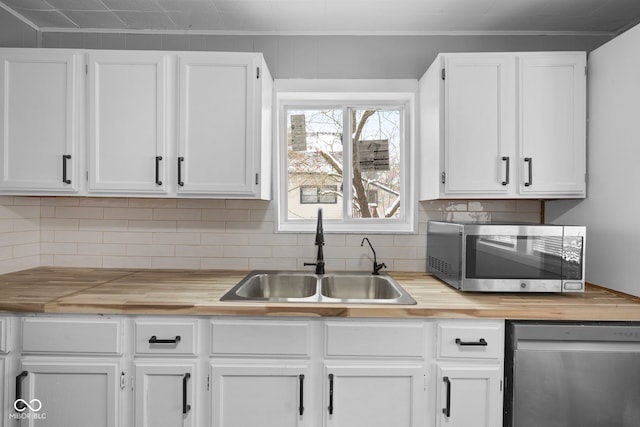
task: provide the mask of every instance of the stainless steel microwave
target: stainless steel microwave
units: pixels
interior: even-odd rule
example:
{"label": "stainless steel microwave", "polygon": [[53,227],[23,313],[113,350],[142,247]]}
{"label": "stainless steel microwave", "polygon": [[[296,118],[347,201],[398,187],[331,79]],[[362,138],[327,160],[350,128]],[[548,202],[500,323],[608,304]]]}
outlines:
{"label": "stainless steel microwave", "polygon": [[584,270],[586,226],[574,226],[534,224],[462,223],[435,221],[429,221],[427,231],[427,270],[450,285],[462,291],[495,292],[583,292],[585,287]]}

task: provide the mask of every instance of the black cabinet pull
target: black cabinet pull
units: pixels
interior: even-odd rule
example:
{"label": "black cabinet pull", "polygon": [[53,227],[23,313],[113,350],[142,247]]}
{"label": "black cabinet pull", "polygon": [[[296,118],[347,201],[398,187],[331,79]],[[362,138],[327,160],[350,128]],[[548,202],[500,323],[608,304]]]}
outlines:
{"label": "black cabinet pull", "polygon": [[332,416],[334,407],[333,408],[334,381],[334,377],[333,373],[328,375],[329,379],[329,403],[328,410],[330,416],[331,414]]}
{"label": "black cabinet pull", "polygon": [[300,376],[299,374],[299,415],[303,416],[304,410],[304,380],[305,376],[301,374]]}
{"label": "black cabinet pull", "polygon": [[459,338],[455,338],[455,343],[460,346],[486,346],[488,345],[487,341],[483,338],[480,338],[478,342],[473,341],[471,342],[463,341]]}
{"label": "black cabinet pull", "polygon": [[15,389],[15,410],[21,410],[25,409],[26,405],[22,397],[22,380],[28,375],[28,371],[25,370],[16,376]]}
{"label": "black cabinet pull", "polygon": [[184,186],[184,182],[182,180],[182,164],[184,161],[184,157],[178,157],[178,185],[180,186]]}
{"label": "black cabinet pull", "polygon": [[446,377],[443,377],[443,381],[445,382],[447,388],[446,391],[446,404],[445,408],[443,408],[442,412],[446,417],[450,417],[451,407],[451,383],[448,377],[444,376]]}
{"label": "black cabinet pull", "polygon": [[191,409],[191,405],[187,404],[187,383],[191,376],[191,374],[189,373],[185,373],[183,377],[183,385],[182,406],[182,412],[185,416]]}
{"label": "black cabinet pull", "polygon": [[153,337],[152,335],[148,341],[149,344],[176,344],[180,342],[181,340],[181,336],[179,336],[179,335],[172,339],[159,339],[154,335]]}
{"label": "black cabinet pull", "polygon": [[528,163],[528,181],[523,184],[525,185],[523,186],[528,187],[532,185],[532,158],[530,157],[525,157],[524,159],[525,163]]}
{"label": "black cabinet pull", "polygon": [[160,186],[164,183],[160,180],[159,174],[160,170],[160,163],[163,159],[163,157],[161,156],[156,156],[155,161],[155,181],[156,185]]}
{"label": "black cabinet pull", "polygon": [[505,169],[505,180],[500,183],[504,186],[508,185],[509,184],[510,174],[510,158],[506,156],[504,156],[503,158],[502,156],[502,161],[506,162],[505,165],[506,165]]}
{"label": "black cabinet pull", "polygon": [[71,184],[71,180],[67,178],[67,160],[71,159],[71,155],[65,154],[66,155],[62,155],[62,165],[63,175],[62,182],[67,184]]}

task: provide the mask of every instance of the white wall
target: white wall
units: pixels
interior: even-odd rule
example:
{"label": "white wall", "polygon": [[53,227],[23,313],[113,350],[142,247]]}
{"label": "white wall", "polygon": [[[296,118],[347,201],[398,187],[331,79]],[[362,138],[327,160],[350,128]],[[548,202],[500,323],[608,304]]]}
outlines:
{"label": "white wall", "polygon": [[545,214],[547,222],[584,224],[587,228],[586,278],[589,282],[630,294],[640,296],[640,280],[638,274],[640,262],[640,153],[640,49],[640,26],[637,26],[592,52],[589,56],[588,93],[588,198],[579,202],[559,201],[546,203]]}
{"label": "white wall", "polygon": [[611,36],[538,36],[524,35],[520,36],[444,35],[422,36],[294,36],[260,35],[188,35],[85,33],[43,33],[41,47],[54,48],[119,49],[134,50],[174,50],[262,52],[274,79],[306,78],[323,79],[381,79],[385,78],[404,79],[419,79],[440,52],[522,51],[567,50],[590,51],[610,40]]}
{"label": "white wall", "polygon": [[37,47],[37,31],[33,28],[21,21],[1,7],[0,8],[0,46],[5,47]]}

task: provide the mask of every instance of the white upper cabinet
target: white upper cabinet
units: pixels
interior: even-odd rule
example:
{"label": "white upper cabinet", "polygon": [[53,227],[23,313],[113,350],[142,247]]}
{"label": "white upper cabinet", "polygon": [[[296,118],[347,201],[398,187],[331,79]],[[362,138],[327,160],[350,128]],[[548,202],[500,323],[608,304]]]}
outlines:
{"label": "white upper cabinet", "polygon": [[586,56],[584,52],[543,52],[539,53],[467,53],[439,55],[420,81],[420,162],[421,178],[420,199],[455,198],[568,198],[585,196],[586,150]]}
{"label": "white upper cabinet", "polygon": [[512,186],[503,184],[506,178],[506,168],[502,161],[502,157],[513,158],[515,149],[513,142],[515,133],[515,59],[509,55],[492,55],[488,56],[460,55],[445,58],[445,129],[444,184],[446,194],[463,194],[471,192],[479,194],[489,193],[507,194]]}
{"label": "white upper cabinet", "polygon": [[261,53],[113,51],[106,50],[0,49],[0,101],[0,129],[2,148],[0,171],[0,194],[69,194],[121,196],[271,199],[271,109],[273,82]]}
{"label": "white upper cabinet", "polygon": [[270,131],[270,116],[263,117],[264,106],[271,104],[271,78],[260,54],[216,53],[195,54],[181,54],[179,58],[179,108],[180,112],[178,158],[178,194],[206,194],[213,193],[230,197],[270,198],[269,172],[261,168],[263,158],[269,158],[271,154],[268,142]]}
{"label": "white upper cabinet", "polygon": [[168,159],[167,146],[170,141],[168,130],[170,115],[168,98],[169,84],[169,64],[170,58],[167,54],[150,52],[119,52],[97,51],[88,53],[88,95],[89,193],[167,193],[167,173]]}
{"label": "white upper cabinet", "polygon": [[65,194],[78,192],[79,187],[80,154],[78,149],[80,104],[82,55],[78,51],[41,49],[0,49],[0,133],[2,152],[0,167],[0,192],[18,194]]}
{"label": "white upper cabinet", "polygon": [[537,54],[531,53],[519,55],[518,77],[519,87],[519,151],[521,155],[522,166],[519,193],[535,196],[560,196],[572,194],[585,196],[586,148],[586,58],[584,53],[561,53]]}

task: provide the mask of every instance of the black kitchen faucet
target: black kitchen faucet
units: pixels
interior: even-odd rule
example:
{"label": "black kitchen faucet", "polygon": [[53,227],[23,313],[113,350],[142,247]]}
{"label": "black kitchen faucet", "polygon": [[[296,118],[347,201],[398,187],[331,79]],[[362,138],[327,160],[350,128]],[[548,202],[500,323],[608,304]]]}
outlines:
{"label": "black kitchen faucet", "polygon": [[316,265],[315,274],[325,274],[325,265],[323,253],[324,239],[322,219],[322,208],[318,209],[318,213],[316,231],[315,244],[318,248],[317,253],[317,258],[315,263],[304,263],[305,266]]}

